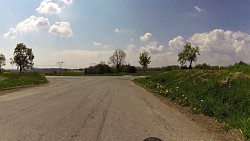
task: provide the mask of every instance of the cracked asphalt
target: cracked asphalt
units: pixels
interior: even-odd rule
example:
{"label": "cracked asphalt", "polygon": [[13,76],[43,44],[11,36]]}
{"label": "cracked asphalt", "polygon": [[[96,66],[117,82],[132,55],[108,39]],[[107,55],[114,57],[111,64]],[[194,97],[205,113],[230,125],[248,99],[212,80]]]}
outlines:
{"label": "cracked asphalt", "polygon": [[209,134],[203,127],[188,118],[177,110],[168,106],[158,98],[153,95],[142,88],[136,85],[131,81],[134,77],[130,76],[114,77],[105,76],[101,77],[90,76],[92,77],[47,77],[50,83],[42,86],[22,89],[8,92],[0,97],[0,141],[142,141],[146,138],[151,136],[160,138],[164,141],[202,141],[217,140],[213,134]]}

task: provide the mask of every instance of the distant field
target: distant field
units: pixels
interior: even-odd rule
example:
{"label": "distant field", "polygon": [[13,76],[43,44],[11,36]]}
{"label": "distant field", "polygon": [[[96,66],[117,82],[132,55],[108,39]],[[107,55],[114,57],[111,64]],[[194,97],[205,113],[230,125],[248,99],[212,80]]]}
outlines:
{"label": "distant field", "polygon": [[42,84],[47,82],[47,79],[43,76],[39,74],[35,73],[22,73],[24,74],[15,73],[5,72],[0,74],[0,91],[2,90],[14,88],[16,87],[29,85]]}
{"label": "distant field", "polygon": [[217,118],[219,121],[223,121],[225,123],[224,128],[226,130],[233,128],[238,129],[243,132],[246,138],[250,140],[250,71],[249,66],[234,66],[230,68],[223,70],[180,70],[161,72],[156,73],[149,76],[150,77],[136,79],[135,81],[140,83],[154,92],[167,97],[172,100],[176,101],[181,105],[190,107],[191,111],[195,113],[202,113],[205,115]]}

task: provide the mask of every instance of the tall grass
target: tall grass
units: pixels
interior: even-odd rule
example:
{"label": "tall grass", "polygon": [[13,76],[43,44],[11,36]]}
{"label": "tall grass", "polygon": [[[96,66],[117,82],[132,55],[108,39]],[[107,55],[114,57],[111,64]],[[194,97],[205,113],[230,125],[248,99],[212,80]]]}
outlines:
{"label": "tall grass", "polygon": [[31,85],[38,84],[42,84],[47,82],[47,79],[43,76],[39,74],[35,73],[25,73],[21,74],[17,73],[3,72],[5,73],[0,74],[0,76],[2,79],[0,82],[0,90],[3,90],[13,88],[20,86]]}
{"label": "tall grass", "polygon": [[217,118],[219,120],[224,121],[225,125],[225,129],[236,128],[241,130],[245,134],[246,139],[250,139],[250,75],[248,69],[250,70],[248,65],[240,65],[238,66],[232,66],[224,70],[183,70],[169,71],[156,74],[149,77],[136,79],[136,81],[151,89],[155,92],[165,96],[171,99],[176,101],[180,104],[184,106],[189,106],[192,112],[198,113],[202,113],[205,115]]}

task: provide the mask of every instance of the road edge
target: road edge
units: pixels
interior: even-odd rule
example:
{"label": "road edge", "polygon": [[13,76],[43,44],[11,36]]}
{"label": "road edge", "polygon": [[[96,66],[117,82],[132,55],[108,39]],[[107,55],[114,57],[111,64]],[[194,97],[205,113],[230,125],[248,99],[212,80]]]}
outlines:
{"label": "road edge", "polygon": [[182,114],[186,115],[189,119],[190,120],[195,122],[199,125],[205,129],[206,129],[207,133],[210,133],[215,135],[216,139],[224,141],[233,141],[231,140],[238,141],[245,141],[244,136],[240,131],[235,129],[231,129],[227,131],[223,129],[224,124],[223,122],[219,122],[217,119],[210,117],[204,115],[200,113],[192,113],[190,107],[188,107],[182,106],[175,101],[170,100],[168,97],[165,97],[156,93],[150,89],[146,87],[140,83],[135,81],[135,79],[133,79],[132,82],[133,83],[138,86],[147,91],[151,94],[158,98],[165,104],[172,108],[176,109],[177,110]]}

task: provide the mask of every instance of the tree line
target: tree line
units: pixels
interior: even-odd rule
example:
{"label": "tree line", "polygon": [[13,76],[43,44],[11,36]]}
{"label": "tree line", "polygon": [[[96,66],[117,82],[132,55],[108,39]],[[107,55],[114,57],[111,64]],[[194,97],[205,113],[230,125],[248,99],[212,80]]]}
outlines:
{"label": "tree line", "polygon": [[[116,72],[117,74],[121,72],[133,73],[137,72],[135,67],[130,65],[131,64],[126,64],[126,56],[127,56],[125,51],[121,49],[116,49],[113,54],[109,59],[109,64],[113,66],[114,67],[111,67],[103,62],[94,66],[90,66],[89,68],[85,69],[85,73],[92,73],[90,74],[97,73],[101,74],[108,73],[112,73]],[[20,44],[17,44],[15,50],[14,48],[13,58],[10,58],[11,62],[10,61],[11,65],[16,65],[19,70],[20,73],[27,69],[32,69],[34,64],[33,60],[34,60],[35,57],[31,48],[27,48],[25,44],[21,43],[19,43]],[[191,69],[192,67],[192,63],[197,61],[197,56],[200,55],[199,52],[199,47],[193,47],[190,43],[186,43],[183,50],[182,51],[178,53],[178,59],[177,61],[181,64],[181,68],[186,68]],[[138,63],[142,66],[143,71],[145,72],[148,66],[151,62],[151,58],[150,53],[144,50],[141,54],[140,52]],[[0,53],[0,73],[2,72],[3,68],[6,64],[6,59],[4,55]],[[189,63],[189,67],[184,66],[187,62]]]}
{"label": "tree line", "polygon": [[[199,55],[200,55],[199,51],[199,47],[194,47],[190,44],[192,43],[186,43],[184,46],[184,47],[183,51],[179,52],[177,61],[181,64],[181,68],[191,69],[192,67],[192,63],[197,61],[198,54]],[[131,64],[125,64],[126,60],[126,54],[124,50],[120,49],[116,49],[113,54],[109,59],[110,59],[109,64],[110,64],[114,67],[117,74],[121,72],[133,73],[136,72],[136,68],[135,67],[130,65]],[[101,62],[101,63],[95,66],[92,66],[86,69],[85,72],[86,73],[91,73],[89,74],[96,73],[102,74],[105,73],[113,73],[114,71],[113,69],[108,66],[110,65],[108,65],[103,62]],[[151,57],[148,52],[144,50],[141,54],[140,52],[138,63],[142,66],[143,71],[145,72],[148,66],[151,62]],[[188,67],[184,65],[188,62],[189,63],[189,67]]]}

